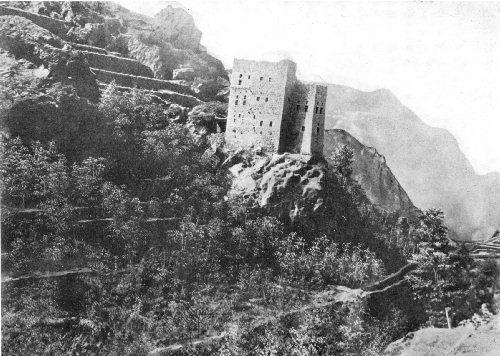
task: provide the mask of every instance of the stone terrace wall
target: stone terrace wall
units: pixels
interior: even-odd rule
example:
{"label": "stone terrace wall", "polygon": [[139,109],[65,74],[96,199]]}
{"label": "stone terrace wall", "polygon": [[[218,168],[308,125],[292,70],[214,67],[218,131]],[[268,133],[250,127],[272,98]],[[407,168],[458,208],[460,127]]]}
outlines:
{"label": "stone terrace wall", "polygon": [[23,17],[31,21],[35,24],[45,29],[62,38],[66,38],[66,35],[70,28],[72,27],[70,23],[60,20],[56,19],[46,16],[33,13],[15,8],[8,7],[0,5],[0,15],[7,15],[18,16]]}
{"label": "stone terrace wall", "polygon": [[[84,55],[88,62],[90,67],[117,73],[132,73],[132,75],[149,77],[153,77],[152,71],[146,66],[135,60],[126,58],[109,55],[106,55],[93,52],[83,51],[79,51]],[[54,48],[53,50],[61,54],[69,53],[67,50]]]}
{"label": "stone terrace wall", "polygon": [[[179,93],[169,90],[165,90],[157,91],[153,90],[143,89],[150,94],[159,98],[166,101],[175,103],[188,108],[192,108],[198,105],[203,104],[203,101],[191,95],[183,94]],[[123,86],[117,85],[116,88],[121,91],[129,91],[134,88],[127,86]],[[101,88],[104,88],[106,84],[104,83],[100,83]]]}
{"label": "stone terrace wall", "polygon": [[110,83],[114,80],[117,85],[133,88],[139,88],[157,91],[162,90],[169,90],[184,94],[192,94],[191,90],[181,85],[162,80],[147,77],[137,76],[94,68],[90,68],[96,75],[98,80],[106,83]]}
{"label": "stone terrace wall", "polygon": [[118,52],[114,52],[98,47],[82,44],[75,43],[71,42],[70,45],[77,50],[88,52],[92,52],[107,55],[111,55],[119,57],[126,57]]}

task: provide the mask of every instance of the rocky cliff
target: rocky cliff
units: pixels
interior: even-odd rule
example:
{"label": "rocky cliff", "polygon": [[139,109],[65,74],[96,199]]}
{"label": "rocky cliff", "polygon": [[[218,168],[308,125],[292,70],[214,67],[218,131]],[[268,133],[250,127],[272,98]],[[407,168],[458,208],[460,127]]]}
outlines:
{"label": "rocky cliff", "polygon": [[378,153],[375,148],[365,146],[347,132],[343,130],[335,129],[325,131],[325,148],[324,153],[327,160],[331,158],[339,148],[345,145],[353,151],[353,178],[359,183],[371,202],[389,211],[396,211],[406,215],[412,215],[416,214],[418,210],[414,206],[406,192],[400,184],[386,163],[385,157]]}
{"label": "rocky cliff", "polygon": [[418,208],[438,207],[444,209],[446,222],[450,228],[456,232],[461,239],[477,239],[489,237],[500,224],[500,210],[497,203],[500,198],[500,179],[498,174],[477,175],[469,162],[460,149],[455,138],[447,130],[431,127],[426,124],[404,105],[389,90],[379,90],[372,92],[364,92],[340,85],[329,85],[328,92],[326,129],[343,129],[351,134],[364,145],[375,147],[377,151],[384,155],[395,176]]}

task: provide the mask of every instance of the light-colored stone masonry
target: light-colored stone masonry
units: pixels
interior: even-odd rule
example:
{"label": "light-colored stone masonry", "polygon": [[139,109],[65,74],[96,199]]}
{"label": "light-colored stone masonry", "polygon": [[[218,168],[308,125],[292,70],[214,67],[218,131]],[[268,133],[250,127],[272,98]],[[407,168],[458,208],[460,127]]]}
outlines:
{"label": "light-colored stone masonry", "polygon": [[226,143],[231,147],[255,148],[261,147],[271,152],[290,152],[313,155],[322,155],[324,131],[326,96],[327,90],[326,86],[314,84],[304,84],[296,79],[296,64],[288,59],[275,63],[235,59],[232,72],[226,131]]}

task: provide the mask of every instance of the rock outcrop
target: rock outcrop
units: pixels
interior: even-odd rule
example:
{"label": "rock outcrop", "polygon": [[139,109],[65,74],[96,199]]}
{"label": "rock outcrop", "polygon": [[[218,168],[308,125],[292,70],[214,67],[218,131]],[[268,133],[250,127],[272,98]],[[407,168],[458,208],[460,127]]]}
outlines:
{"label": "rock outcrop", "polygon": [[388,90],[379,90],[372,92],[364,92],[340,85],[329,85],[328,91],[326,129],[343,129],[352,135],[364,145],[373,147],[386,157],[387,163],[416,206],[423,209],[432,208],[443,208],[445,215],[445,222],[462,240],[488,238],[500,225],[500,209],[498,209],[498,199],[500,195],[500,179],[494,174],[484,176],[476,174],[470,163],[461,151],[455,138],[446,130],[428,126],[406,107]]}
{"label": "rock outcrop", "polygon": [[[325,162],[314,162],[310,156],[286,154],[276,154],[272,156],[255,156],[253,162],[243,157],[241,162],[229,157],[230,170],[234,177],[233,184],[230,195],[242,197],[255,200],[260,207],[267,209],[283,217],[288,217],[292,223],[301,220],[306,220],[323,208],[324,194],[324,179],[327,166]],[[236,157],[242,153],[235,153]]]}
{"label": "rock outcrop", "polygon": [[175,8],[169,5],[154,16],[154,33],[160,41],[172,43],[175,47],[180,48],[189,49],[198,51],[202,34],[201,31],[196,28],[193,17],[182,8]]}
{"label": "rock outcrop", "polygon": [[353,177],[361,186],[370,201],[375,204],[391,212],[399,212],[411,216],[417,214],[418,210],[413,204],[409,197],[388,166],[384,157],[380,154],[372,147],[366,147],[344,130],[335,129],[325,131],[325,136],[324,155],[327,160],[331,158],[339,148],[345,145],[353,151],[353,157],[354,161],[352,166],[353,172]]}

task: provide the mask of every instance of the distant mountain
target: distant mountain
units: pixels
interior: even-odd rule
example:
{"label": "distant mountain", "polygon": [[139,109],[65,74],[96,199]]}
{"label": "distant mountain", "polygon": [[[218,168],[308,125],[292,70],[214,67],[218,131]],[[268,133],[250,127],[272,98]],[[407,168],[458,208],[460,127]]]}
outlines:
{"label": "distant mountain", "polygon": [[[500,226],[500,174],[494,173],[483,175],[476,174],[472,166],[459,147],[455,138],[446,130],[432,127],[426,124],[396,98],[390,91],[383,89],[370,92],[365,92],[339,85],[329,85],[328,91],[326,129],[341,129],[347,131],[365,145],[374,147],[385,157],[395,176],[417,207],[422,209],[434,207],[444,209],[447,225],[456,233],[458,238],[465,240],[487,238]],[[327,141],[324,149],[329,150]]]}

